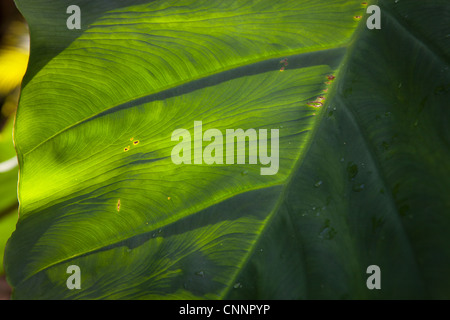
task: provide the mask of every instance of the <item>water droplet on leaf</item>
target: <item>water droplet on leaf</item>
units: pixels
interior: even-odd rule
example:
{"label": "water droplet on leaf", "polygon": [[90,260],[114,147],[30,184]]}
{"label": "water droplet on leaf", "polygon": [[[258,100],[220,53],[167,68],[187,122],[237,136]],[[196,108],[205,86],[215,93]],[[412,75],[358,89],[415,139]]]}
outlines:
{"label": "water droplet on leaf", "polygon": [[334,238],[337,233],[334,228],[330,227],[326,227],[320,232],[319,237],[319,238],[324,239],[330,240]]}
{"label": "water droplet on leaf", "polygon": [[358,167],[355,163],[351,162],[349,162],[347,166],[348,179],[351,180],[352,180],[357,176],[358,172]]}
{"label": "water droplet on leaf", "polygon": [[198,271],[200,272],[196,272],[195,275],[202,277],[204,277],[204,271]]}
{"label": "water droplet on leaf", "polygon": [[352,190],[356,192],[360,192],[364,189],[365,185],[364,184],[360,184],[358,185],[354,185]]}

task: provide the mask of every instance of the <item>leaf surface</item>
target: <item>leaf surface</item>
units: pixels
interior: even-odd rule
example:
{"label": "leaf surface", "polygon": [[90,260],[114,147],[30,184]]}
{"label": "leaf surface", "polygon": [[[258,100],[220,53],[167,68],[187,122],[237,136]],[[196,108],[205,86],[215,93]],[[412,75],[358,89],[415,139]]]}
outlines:
{"label": "leaf surface", "polygon": [[[435,0],[432,5],[417,1],[378,1],[382,11],[382,30],[369,30],[357,17],[366,11],[359,1],[145,1],[96,3],[78,0],[83,19],[82,30],[67,30],[66,25],[68,1],[16,1],[29,23],[31,32],[31,56],[18,111],[15,138],[20,167],[20,221],[7,248],[7,273],[17,299],[188,299],[253,298],[278,299],[331,298],[448,298],[450,294],[450,250],[449,246],[450,206],[444,190],[449,190],[449,159],[448,102],[450,93],[448,23],[449,3]],[[170,153],[177,142],[170,138],[175,129],[185,128],[193,134],[195,121],[202,121],[203,132],[209,129],[278,129],[280,164],[276,175],[261,175],[262,164],[173,164]],[[366,268],[374,263],[382,268],[382,290],[368,290]],[[75,264],[82,269],[82,290],[67,290],[67,266]],[[422,20],[421,12],[426,12],[436,19]]]}

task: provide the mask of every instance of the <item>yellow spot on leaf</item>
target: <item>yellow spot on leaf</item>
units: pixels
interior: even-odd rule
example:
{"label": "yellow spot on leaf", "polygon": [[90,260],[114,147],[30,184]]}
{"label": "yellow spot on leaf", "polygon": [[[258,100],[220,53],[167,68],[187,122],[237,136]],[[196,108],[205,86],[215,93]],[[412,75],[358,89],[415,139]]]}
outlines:
{"label": "yellow spot on leaf", "polygon": [[118,199],[117,206],[117,211],[119,212],[121,207],[121,203],[120,199]]}

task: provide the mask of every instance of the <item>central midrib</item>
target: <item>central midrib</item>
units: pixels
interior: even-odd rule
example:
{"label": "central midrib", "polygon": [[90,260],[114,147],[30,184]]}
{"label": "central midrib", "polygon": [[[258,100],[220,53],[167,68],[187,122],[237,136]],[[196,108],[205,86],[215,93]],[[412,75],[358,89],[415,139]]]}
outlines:
{"label": "central midrib", "polygon": [[285,199],[285,195],[291,184],[293,178],[300,168],[304,161],[304,159],[309,152],[318,130],[324,118],[326,107],[335,94],[337,86],[336,82],[340,79],[341,68],[345,65],[352,54],[355,47],[356,39],[358,35],[362,30],[361,24],[358,24],[354,31],[352,38],[347,42],[346,53],[342,60],[340,61],[339,66],[336,71],[336,80],[331,86],[331,90],[327,96],[326,103],[320,108],[319,117],[314,126],[312,132],[310,132],[310,137],[306,143],[303,153],[300,153],[299,157],[293,167],[291,172],[287,178],[282,191],[277,202],[266,219],[266,222],[262,225],[261,230],[262,230],[254,241],[252,246],[249,249],[241,264],[237,269],[235,276],[234,276],[220,295],[222,299],[227,296],[229,292],[233,287],[233,285],[241,272],[249,261],[257,245],[261,239],[263,234],[267,229],[267,225],[274,219],[279,208]]}

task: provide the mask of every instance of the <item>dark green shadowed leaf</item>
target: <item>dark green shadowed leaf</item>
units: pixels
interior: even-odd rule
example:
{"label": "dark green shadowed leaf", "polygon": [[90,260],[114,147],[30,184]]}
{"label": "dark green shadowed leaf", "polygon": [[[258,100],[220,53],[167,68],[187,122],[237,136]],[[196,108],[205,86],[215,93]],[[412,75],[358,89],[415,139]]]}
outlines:
{"label": "dark green shadowed leaf", "polygon": [[[111,2],[99,5],[89,1],[16,1],[30,24],[32,50],[17,116],[15,140],[20,163],[20,221],[7,247],[6,264],[8,278],[17,299],[280,299],[449,298],[450,238],[450,205],[444,191],[449,189],[449,134],[448,129],[449,71],[448,24],[431,24],[449,17],[450,7],[446,1],[433,1],[434,7],[419,1],[381,1],[382,30],[368,30],[365,25],[365,6],[359,1],[147,1]],[[181,127],[194,133],[194,121],[202,121],[203,129],[279,129],[279,167],[275,175],[261,175],[261,164],[173,164],[170,153],[177,142],[170,140],[173,132]],[[81,7],[82,30],[66,29],[66,7],[75,3]],[[366,269],[371,265],[381,266],[382,290],[368,290]],[[77,264],[81,270],[81,290],[68,290],[66,267]],[[426,10],[434,19],[422,19],[421,12]]]}

